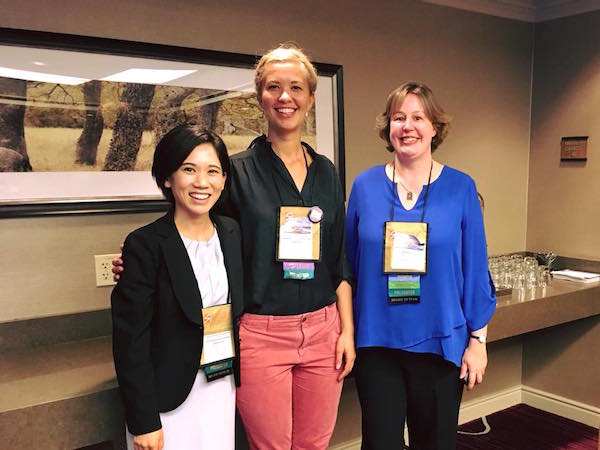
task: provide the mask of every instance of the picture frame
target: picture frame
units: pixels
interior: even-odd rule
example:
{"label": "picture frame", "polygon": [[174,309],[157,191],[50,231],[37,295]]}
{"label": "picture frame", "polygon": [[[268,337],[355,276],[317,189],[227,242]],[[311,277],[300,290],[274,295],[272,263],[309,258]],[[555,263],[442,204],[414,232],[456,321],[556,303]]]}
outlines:
{"label": "picture frame", "polygon": [[[252,139],[267,130],[254,93],[253,68],[260,56],[177,46],[44,32],[0,28],[0,184],[0,218],[64,214],[123,213],[162,211],[169,208],[149,173],[155,144],[161,135],[179,123],[191,121],[213,129],[222,136],[231,154],[243,150]],[[316,62],[315,66],[319,77],[314,110],[309,113],[303,132],[303,139],[335,163],[345,194],[345,159],[342,66]]]}

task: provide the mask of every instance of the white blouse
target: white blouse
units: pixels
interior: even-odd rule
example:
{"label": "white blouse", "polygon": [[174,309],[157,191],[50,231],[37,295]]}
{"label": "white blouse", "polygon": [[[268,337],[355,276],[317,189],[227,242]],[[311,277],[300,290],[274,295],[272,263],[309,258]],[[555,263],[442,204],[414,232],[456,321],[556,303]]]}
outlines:
{"label": "white blouse", "polygon": [[229,292],[227,275],[224,263],[224,259],[218,235],[215,228],[213,235],[208,241],[198,241],[181,236],[189,256],[198,285],[201,294],[203,307],[208,307],[227,303]]}

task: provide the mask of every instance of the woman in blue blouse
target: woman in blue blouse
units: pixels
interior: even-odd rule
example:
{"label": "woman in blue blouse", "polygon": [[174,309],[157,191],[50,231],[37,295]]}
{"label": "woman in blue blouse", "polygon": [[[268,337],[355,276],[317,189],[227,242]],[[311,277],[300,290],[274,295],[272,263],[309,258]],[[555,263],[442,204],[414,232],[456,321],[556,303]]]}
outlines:
{"label": "woman in blue blouse", "polygon": [[[347,252],[356,277],[354,299],[357,357],[355,372],[362,413],[363,450],[404,448],[403,423],[407,421],[411,449],[454,449],[459,408],[464,384],[469,390],[482,381],[487,363],[485,338],[489,321],[495,309],[495,291],[488,272],[484,224],[474,181],[467,175],[433,160],[432,154],[448,134],[449,118],[437,103],[429,87],[411,81],[394,90],[388,97],[385,112],[377,118],[379,134],[395,157],[391,163],[369,169],[355,179],[350,196],[347,213]],[[393,222],[395,227],[384,238],[385,222]]]}

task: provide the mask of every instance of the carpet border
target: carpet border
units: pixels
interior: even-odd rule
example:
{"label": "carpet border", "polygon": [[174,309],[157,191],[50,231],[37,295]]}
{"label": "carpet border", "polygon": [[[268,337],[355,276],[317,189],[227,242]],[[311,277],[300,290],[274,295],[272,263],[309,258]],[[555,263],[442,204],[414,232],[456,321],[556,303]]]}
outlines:
{"label": "carpet border", "polygon": [[600,408],[570,399],[548,392],[524,385],[522,385],[522,403],[587,425],[598,429],[600,425]]}

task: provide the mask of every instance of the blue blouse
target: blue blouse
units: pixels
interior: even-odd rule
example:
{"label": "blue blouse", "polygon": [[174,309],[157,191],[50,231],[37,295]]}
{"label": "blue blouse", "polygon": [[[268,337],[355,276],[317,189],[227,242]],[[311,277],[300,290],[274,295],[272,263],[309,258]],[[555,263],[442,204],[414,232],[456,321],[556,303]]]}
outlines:
{"label": "blue blouse", "polygon": [[419,222],[423,210],[425,187],[421,192],[414,207],[407,211],[401,203],[392,182],[385,173],[385,166],[381,165],[369,169],[355,178],[349,200],[346,219],[347,253],[355,275],[353,304],[357,347],[382,347],[437,354],[460,367],[464,351],[468,344],[470,332],[486,325],[494,312],[496,304],[495,290],[489,274],[483,218],[474,181],[467,175],[445,165],[439,177],[430,184],[424,219],[429,225],[427,273],[421,276],[421,298],[418,304],[389,304],[387,293],[387,275],[383,274],[383,224],[390,220],[391,206],[394,201],[394,221]]}

